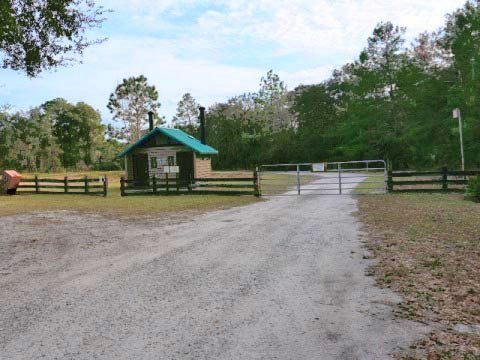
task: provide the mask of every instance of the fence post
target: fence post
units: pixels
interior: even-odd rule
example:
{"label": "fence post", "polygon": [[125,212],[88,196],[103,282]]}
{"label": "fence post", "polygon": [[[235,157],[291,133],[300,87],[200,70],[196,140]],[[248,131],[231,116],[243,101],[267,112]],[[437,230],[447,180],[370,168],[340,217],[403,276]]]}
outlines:
{"label": "fence post", "polygon": [[339,194],[342,195],[342,178],[341,174],[342,168],[341,170],[341,165],[339,162],[337,165],[338,170],[339,186]]}
{"label": "fence post", "polygon": [[157,192],[157,180],[155,175],[153,175],[152,180],[153,194],[156,194]]}
{"label": "fence post", "polygon": [[68,193],[68,178],[66,175],[64,178],[64,192],[67,193]]}
{"label": "fence post", "polygon": [[297,166],[297,192],[299,196],[301,192],[300,185],[300,169],[298,164]]}
{"label": "fence post", "polygon": [[167,173],[165,174],[166,178],[166,190],[168,196],[169,190],[169,176],[168,176],[169,174]]}
{"label": "fence post", "polygon": [[178,172],[175,176],[176,190],[176,191],[178,195],[180,191],[179,176]]}
{"label": "fence post", "polygon": [[448,168],[446,167],[442,167],[442,190],[444,191],[448,191]]}
{"label": "fence post", "polygon": [[253,175],[254,189],[254,196],[256,197],[260,197],[259,184],[259,180],[258,176],[259,176],[258,172],[258,168],[255,168]]}
{"label": "fence post", "polygon": [[84,178],[84,185],[85,193],[89,193],[89,189],[88,178],[86,175]]}
{"label": "fence post", "polygon": [[392,170],[388,170],[388,174],[387,187],[388,192],[393,192],[393,174]]}
{"label": "fence post", "polygon": [[35,185],[35,189],[36,193],[39,193],[40,189],[39,191],[39,182],[38,177],[36,174],[34,178]]}
{"label": "fence post", "polygon": [[125,178],[123,177],[121,177],[120,181],[120,185],[121,197],[126,196],[125,189]]}
{"label": "fence post", "polygon": [[104,177],[103,189],[104,193],[104,197],[107,197],[108,189],[108,179],[106,174]]}

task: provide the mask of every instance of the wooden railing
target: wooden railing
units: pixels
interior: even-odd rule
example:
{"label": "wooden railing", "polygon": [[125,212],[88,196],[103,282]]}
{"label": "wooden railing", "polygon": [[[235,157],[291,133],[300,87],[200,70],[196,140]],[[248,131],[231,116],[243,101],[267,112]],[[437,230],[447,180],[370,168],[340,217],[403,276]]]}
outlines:
{"label": "wooden railing", "polygon": [[95,179],[86,177],[79,179],[69,179],[67,176],[62,179],[46,178],[40,178],[36,176],[33,178],[22,179],[18,188],[17,194],[64,194],[75,195],[79,194],[84,195],[101,195],[106,197],[108,192],[108,180],[106,176],[101,179],[97,178]]}
{"label": "wooden railing", "polygon": [[152,177],[145,181],[141,182],[133,180],[128,180],[122,177],[120,183],[121,196],[142,195],[177,195],[184,194],[199,195],[201,194],[206,195],[210,194],[215,195],[250,195],[259,196],[258,177],[256,171],[253,177],[245,178],[205,178],[185,179],[169,177],[167,173],[165,178]]}
{"label": "wooden railing", "polygon": [[460,171],[452,171],[445,167],[438,171],[388,171],[388,177],[387,184],[389,192],[464,192],[468,181],[469,176],[480,176],[480,170]]}

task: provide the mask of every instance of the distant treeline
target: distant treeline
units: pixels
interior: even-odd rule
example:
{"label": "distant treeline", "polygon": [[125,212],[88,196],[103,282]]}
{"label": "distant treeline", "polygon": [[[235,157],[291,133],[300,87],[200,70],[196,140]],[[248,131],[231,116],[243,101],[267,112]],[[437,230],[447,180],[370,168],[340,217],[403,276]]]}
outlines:
{"label": "distant treeline", "polygon": [[384,22],[377,26],[357,60],[335,71],[330,79],[320,84],[301,86],[290,92],[286,90],[282,82],[271,72],[263,79],[258,93],[234,97],[226,103],[211,106],[208,117],[208,142],[221,152],[213,164],[219,168],[250,168],[258,164],[273,163],[375,159],[389,160],[395,169],[448,167],[460,168],[460,147],[458,121],[452,118],[452,109],[459,107],[462,112],[466,163],[469,168],[480,168],[480,8],[468,2],[463,8],[448,16],[445,26],[437,32],[420,34],[413,44],[405,47],[403,35],[406,30]]}
{"label": "distant treeline", "polygon": [[82,170],[95,168],[102,170],[119,169],[120,165],[115,156],[124,145],[117,140],[117,132],[110,126],[105,126],[101,124],[100,114],[90,106],[81,102],[75,105],[61,99],[56,99],[46,103],[27,112],[9,113],[6,108],[0,112],[0,169],[10,168],[29,171],[55,171],[61,169],[77,169]]}

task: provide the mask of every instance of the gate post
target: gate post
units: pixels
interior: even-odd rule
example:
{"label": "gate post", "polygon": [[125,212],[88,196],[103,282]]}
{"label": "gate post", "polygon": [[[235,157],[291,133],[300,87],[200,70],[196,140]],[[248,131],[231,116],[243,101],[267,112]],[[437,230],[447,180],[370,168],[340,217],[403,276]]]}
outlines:
{"label": "gate post", "polygon": [[123,177],[121,177],[120,182],[120,187],[121,197],[126,196],[125,187],[125,178]]}
{"label": "gate post", "polygon": [[387,186],[387,190],[389,193],[393,192],[394,188],[393,176],[393,172],[392,170],[388,170],[387,177],[388,175]]}
{"label": "gate post", "polygon": [[157,182],[156,175],[153,175],[152,180],[152,188],[153,194],[156,194],[157,192]]}
{"label": "gate post", "polygon": [[297,165],[297,193],[299,196],[301,192],[300,185],[300,168],[298,164]]}
{"label": "gate post", "polygon": [[106,174],[104,175],[103,190],[103,196],[106,197],[107,197],[108,189],[108,178]]}
{"label": "gate post", "polygon": [[445,167],[442,167],[442,191],[448,191],[448,169],[445,165]]}
{"label": "gate post", "polygon": [[341,170],[341,165],[339,162],[337,165],[338,169],[339,185],[339,194],[342,195],[342,178],[341,174],[342,168]]}
{"label": "gate post", "polygon": [[254,190],[254,196],[256,197],[260,197],[259,177],[258,167],[256,167],[253,174]]}
{"label": "gate post", "polygon": [[35,185],[35,192],[38,193],[40,192],[39,183],[38,175],[35,175],[34,179]]}

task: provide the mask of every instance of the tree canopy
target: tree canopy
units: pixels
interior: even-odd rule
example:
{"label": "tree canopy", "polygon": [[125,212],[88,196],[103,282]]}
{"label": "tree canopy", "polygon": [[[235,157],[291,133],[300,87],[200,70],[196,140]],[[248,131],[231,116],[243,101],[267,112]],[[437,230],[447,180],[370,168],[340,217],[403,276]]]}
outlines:
{"label": "tree canopy", "polygon": [[119,169],[120,165],[115,157],[124,145],[117,140],[115,132],[111,127],[102,125],[99,113],[86,103],[80,102],[76,104],[72,104],[61,98],[56,98],[26,112],[11,113],[0,109],[0,168],[12,168],[31,171],[52,171],[60,169],[80,169],[95,168],[102,169],[106,166],[110,169]]}
{"label": "tree canopy", "polygon": [[99,26],[104,20],[105,10],[101,7],[97,7],[93,0],[1,0],[0,5],[0,59],[3,68],[24,71],[28,76],[33,77],[43,70],[49,69],[68,64],[75,60],[74,55],[81,54],[85,48],[94,43],[102,42],[102,39],[92,41],[87,39],[85,33],[88,29]]}
{"label": "tree canopy", "polygon": [[174,127],[182,129],[194,135],[198,132],[199,122],[198,114],[200,106],[190,93],[185,93],[182,97],[182,99],[178,102],[177,107],[176,114],[172,120],[172,123]]}
{"label": "tree canopy", "polygon": [[123,131],[124,135],[128,142],[132,143],[139,139],[143,134],[148,118],[148,112],[153,112],[156,119],[161,121],[158,115],[158,110],[161,105],[158,101],[158,93],[154,85],[149,85],[146,77],[142,75],[123,79],[122,83],[117,86],[115,90],[110,96],[109,101],[107,106],[113,115],[115,120],[123,121],[124,125]]}

